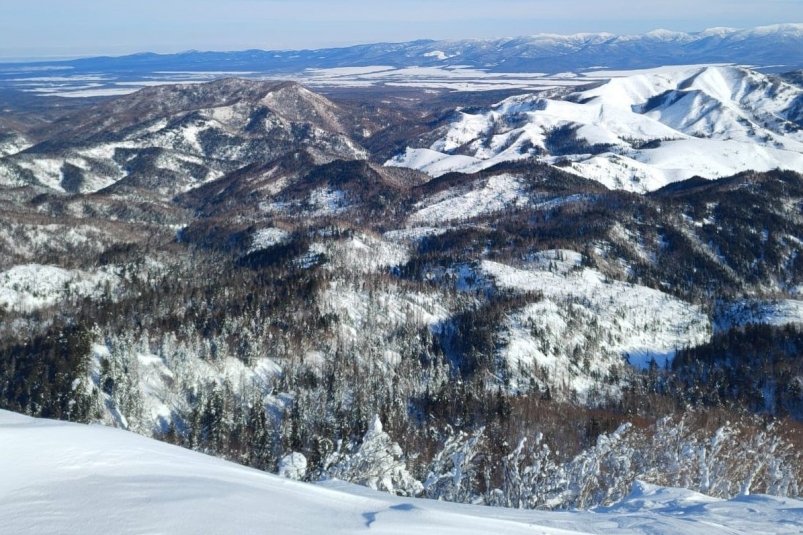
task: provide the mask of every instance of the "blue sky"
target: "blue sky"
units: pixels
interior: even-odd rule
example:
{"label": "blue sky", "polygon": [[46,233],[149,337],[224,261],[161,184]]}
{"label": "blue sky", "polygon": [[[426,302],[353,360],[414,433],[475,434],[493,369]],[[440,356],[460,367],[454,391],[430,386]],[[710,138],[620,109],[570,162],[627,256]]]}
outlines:
{"label": "blue sky", "polygon": [[784,22],[803,22],[803,0],[675,0],[671,1],[585,0],[350,0],[0,0],[0,58],[22,58],[122,54],[142,51],[173,52],[191,49],[210,50],[313,48],[381,41],[400,41],[421,38],[480,38],[517,36],[544,32],[565,33],[607,31],[617,33],[637,33],[659,28],[687,31],[695,31],[715,26],[746,27]]}

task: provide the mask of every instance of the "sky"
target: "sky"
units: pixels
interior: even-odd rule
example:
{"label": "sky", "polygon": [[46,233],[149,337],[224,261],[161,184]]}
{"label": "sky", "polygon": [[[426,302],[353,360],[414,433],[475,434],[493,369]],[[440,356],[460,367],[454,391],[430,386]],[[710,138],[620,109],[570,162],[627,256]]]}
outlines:
{"label": "sky", "polygon": [[616,33],[641,33],[659,28],[682,31],[695,31],[722,26],[742,28],[786,22],[803,22],[803,0],[672,0],[668,1],[640,0],[258,0],[0,0],[0,59],[22,59],[100,55],[117,55],[147,51],[168,53],[189,50],[293,49],[330,47],[372,42],[404,41],[422,38],[443,39],[509,37],[545,33],[611,32]]}

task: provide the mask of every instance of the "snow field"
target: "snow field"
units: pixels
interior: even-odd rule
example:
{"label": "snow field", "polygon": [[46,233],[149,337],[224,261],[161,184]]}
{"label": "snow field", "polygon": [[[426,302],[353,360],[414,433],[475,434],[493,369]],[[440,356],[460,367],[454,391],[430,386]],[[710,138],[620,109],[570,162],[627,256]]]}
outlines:
{"label": "snow field", "polygon": [[529,204],[530,198],[526,195],[523,180],[510,175],[497,175],[488,179],[483,186],[471,188],[464,192],[458,188],[444,192],[419,203],[414,209],[408,220],[412,224],[426,223],[432,225],[457,220],[468,219],[497,212],[513,207]]}
{"label": "snow field", "polygon": [[[634,366],[645,367],[653,357],[661,365],[672,358],[677,349],[707,342],[711,333],[710,320],[699,308],[657,290],[607,279],[598,271],[580,266],[580,254],[572,251],[549,251],[536,254],[525,267],[519,268],[487,260],[482,262],[481,270],[494,278],[500,287],[542,293],[545,301],[530,305],[510,318],[506,335],[509,343],[502,354],[514,368],[520,363],[534,363],[560,374],[572,369],[556,352],[561,346],[596,347],[602,356],[614,354],[627,358]],[[533,337],[533,328],[554,345],[553,353],[546,352]],[[587,385],[577,382],[571,388],[582,393]],[[608,360],[607,367],[615,367],[616,360]],[[602,364],[594,362],[589,371]]]}
{"label": "snow field", "polygon": [[99,297],[103,295],[107,286],[113,291],[120,280],[114,269],[103,269],[95,273],[37,264],[15,266],[0,273],[0,306],[16,311],[27,312],[52,306],[70,298]]}
{"label": "snow field", "polygon": [[251,236],[251,244],[248,253],[266,249],[284,242],[290,235],[286,230],[270,227],[258,230]]}
{"label": "snow field", "polygon": [[803,326],[803,300],[789,299],[783,299],[774,301],[747,300],[728,304],[717,315],[715,326],[717,330],[724,331],[732,328],[755,324],[766,324],[775,326],[794,325]]}
{"label": "snow field", "polygon": [[349,238],[342,240],[314,243],[311,248],[317,253],[325,255],[328,260],[326,268],[338,272],[344,270],[363,273],[377,273],[405,263],[409,260],[409,251],[402,245],[380,238],[366,234],[356,234]]}

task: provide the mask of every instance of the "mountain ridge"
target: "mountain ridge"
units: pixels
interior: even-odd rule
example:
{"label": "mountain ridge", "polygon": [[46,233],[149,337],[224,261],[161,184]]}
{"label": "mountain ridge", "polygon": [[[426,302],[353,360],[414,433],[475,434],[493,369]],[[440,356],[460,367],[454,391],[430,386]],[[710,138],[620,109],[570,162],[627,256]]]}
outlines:
{"label": "mountain ridge", "polygon": [[[412,68],[473,69],[489,75],[511,73],[545,73],[551,75],[599,70],[649,68],[667,65],[727,63],[745,65],[773,72],[790,71],[803,68],[803,24],[793,23],[745,29],[714,28],[698,32],[679,32],[668,30],[654,30],[643,34],[583,33],[567,35],[543,33],[530,36],[492,39],[420,40],[404,42],[359,44],[346,47],[296,50],[188,51],[174,54],[142,53],[116,57],[106,56],[82,58],[73,60],[0,63],[0,86],[50,94],[55,87],[45,80],[30,79],[31,73],[41,68],[70,69],[63,76],[81,81],[75,88],[93,94],[101,87],[115,93],[122,88],[113,82],[149,83],[187,78],[194,74],[238,74],[244,76],[306,76],[313,70],[384,66],[397,69]],[[335,83],[324,79],[322,85]]]}
{"label": "mountain ridge", "polygon": [[138,59],[142,60],[172,57],[199,58],[205,55],[218,55],[222,56],[276,54],[291,53],[315,53],[341,51],[385,50],[389,51],[433,45],[458,46],[469,44],[483,44],[509,45],[528,43],[580,44],[584,45],[606,43],[624,43],[643,40],[691,42],[713,38],[737,41],[760,37],[764,38],[774,35],[796,38],[803,38],[803,23],[784,23],[748,28],[737,28],[717,27],[688,32],[657,28],[648,32],[629,34],[625,33],[599,32],[557,33],[544,32],[507,37],[455,39],[420,39],[409,41],[394,41],[357,44],[334,48],[270,49],[255,48],[231,51],[201,50],[193,49],[172,53],[144,52],[115,56],[98,55],[56,62],[44,60],[39,63],[77,63],[109,60],[118,63]]}
{"label": "mountain ridge", "polygon": [[253,163],[265,163],[304,147],[319,162],[342,158],[365,158],[368,154],[345,131],[340,119],[341,111],[336,104],[294,82],[272,82],[227,78],[205,84],[179,84],[145,88],[63,117],[32,134],[46,139],[3,157],[0,163],[0,179],[7,184],[33,184],[70,192],[87,192],[127,187],[144,188],[164,194],[175,194]]}
{"label": "mountain ridge", "polygon": [[411,146],[386,163],[422,170],[436,176],[452,171],[474,172],[507,160],[536,159],[561,166],[579,175],[598,180],[609,188],[643,192],[657,189],[671,182],[699,175],[712,179],[750,169],[761,170],[780,168],[803,171],[803,89],[745,68],[729,66],[703,66],[653,69],[613,79],[594,88],[575,92],[560,100],[529,94],[509,98],[485,110],[458,111],[450,125],[437,130],[436,141],[428,146]]}

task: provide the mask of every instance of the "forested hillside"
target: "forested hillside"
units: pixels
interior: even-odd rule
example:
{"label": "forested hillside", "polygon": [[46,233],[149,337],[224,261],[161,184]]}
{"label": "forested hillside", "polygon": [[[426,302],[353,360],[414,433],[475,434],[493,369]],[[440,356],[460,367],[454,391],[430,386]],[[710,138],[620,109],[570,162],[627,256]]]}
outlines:
{"label": "forested hillside", "polygon": [[[111,425],[296,479],[338,478],[399,494],[518,508],[585,508],[625,498],[635,480],[688,488],[721,498],[752,492],[798,497],[803,480],[801,421],[803,417],[803,255],[803,177],[791,170],[746,171],[713,180],[694,177],[643,194],[616,188],[533,151],[515,159],[461,172],[429,173],[381,164],[403,136],[423,136],[378,95],[376,104],[324,98],[296,84],[227,80],[205,85],[161,87],[66,112],[47,129],[31,128],[3,145],[0,162],[0,407],[30,415]],[[451,128],[451,114],[417,109],[439,132]],[[553,131],[549,149],[554,155],[560,136]],[[376,119],[362,115],[375,104]]]}

